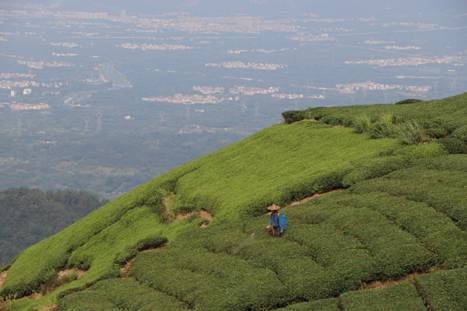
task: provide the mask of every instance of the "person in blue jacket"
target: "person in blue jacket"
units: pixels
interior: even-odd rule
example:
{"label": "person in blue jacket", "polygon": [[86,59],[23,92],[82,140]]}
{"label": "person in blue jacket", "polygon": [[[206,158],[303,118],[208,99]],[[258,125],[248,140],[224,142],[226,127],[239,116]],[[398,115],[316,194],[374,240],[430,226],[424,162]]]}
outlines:
{"label": "person in blue jacket", "polygon": [[268,229],[270,229],[273,237],[279,237],[281,233],[285,230],[285,228],[281,228],[281,223],[284,220],[280,218],[285,215],[278,214],[280,213],[278,212],[281,207],[275,204],[274,204],[267,209],[270,211],[270,220],[269,224]]}

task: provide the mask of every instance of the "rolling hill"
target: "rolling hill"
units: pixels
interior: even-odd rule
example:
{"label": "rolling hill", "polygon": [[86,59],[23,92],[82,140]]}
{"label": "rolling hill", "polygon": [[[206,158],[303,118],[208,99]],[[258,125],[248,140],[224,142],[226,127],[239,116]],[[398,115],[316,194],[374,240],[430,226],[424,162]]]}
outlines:
{"label": "rolling hill", "polygon": [[[466,310],[467,304],[467,188],[467,93],[441,100],[423,102],[407,101],[396,104],[311,109],[284,113],[285,122],[259,132],[239,142],[176,168],[105,205],[59,233],[30,247],[18,256],[0,275],[0,295],[6,299],[3,307],[7,310],[343,310]],[[289,229],[285,236],[273,240],[264,228],[268,221],[266,207],[273,203],[281,204],[289,219]]]}

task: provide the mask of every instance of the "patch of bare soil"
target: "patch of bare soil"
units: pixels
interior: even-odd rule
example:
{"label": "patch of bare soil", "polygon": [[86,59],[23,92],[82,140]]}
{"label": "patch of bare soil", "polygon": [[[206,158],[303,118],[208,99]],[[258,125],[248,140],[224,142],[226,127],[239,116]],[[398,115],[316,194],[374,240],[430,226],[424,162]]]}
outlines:
{"label": "patch of bare soil", "polygon": [[310,201],[317,199],[325,195],[330,193],[343,191],[343,189],[335,189],[337,190],[332,190],[327,192],[321,193],[317,193],[311,196],[310,196],[298,201],[294,201],[285,206],[285,208],[291,207],[309,202]]}
{"label": "patch of bare soil", "polygon": [[66,269],[58,272],[57,275],[57,280],[59,283],[71,279],[80,279],[86,272],[87,271],[80,269],[76,268],[72,268],[70,269]]}
{"label": "patch of bare soil", "polygon": [[[128,261],[120,270],[120,277],[122,278],[126,278],[129,276],[129,272],[133,266],[136,259],[136,255],[135,257]],[[167,246],[166,245],[162,245],[162,246],[155,248],[146,249],[139,252],[140,253],[157,253],[165,251],[167,248]]]}
{"label": "patch of bare soil", "polygon": [[120,270],[120,277],[123,278],[127,278],[129,276],[129,272],[133,266],[135,261],[136,257],[128,261]]}
{"label": "patch of bare soil", "polygon": [[[61,286],[68,283],[81,278],[86,272],[86,270],[75,268],[70,268],[57,272],[55,280],[48,284],[43,284],[40,292],[35,292],[30,295],[25,297],[26,299],[36,300],[41,298],[45,295],[51,293]],[[57,310],[55,309],[46,309],[53,306],[48,306],[40,310]]]}
{"label": "patch of bare soil", "polygon": [[213,220],[213,215],[207,211],[203,210],[199,212],[198,212],[178,213],[175,218],[177,220],[185,220],[191,217],[199,217],[203,219],[204,221],[202,225],[199,227],[204,229],[208,227],[208,226]]}
{"label": "patch of bare soil", "polygon": [[35,292],[31,294],[31,295],[24,297],[31,300],[37,300],[43,297],[43,294]]}
{"label": "patch of bare soil", "polygon": [[151,248],[140,251],[140,253],[159,253],[167,250],[167,248],[168,248],[166,244],[163,245],[155,248]]}
{"label": "patch of bare soil", "polygon": [[[284,208],[288,208],[303,204],[308,202],[319,198],[325,195],[335,192],[339,192],[345,190],[343,189],[336,189],[327,192],[321,193],[317,193],[312,195],[308,197],[306,197],[300,200],[290,202],[290,203],[282,207],[282,209]],[[268,209],[272,206],[268,206],[267,209],[270,210]]]}
{"label": "patch of bare soil", "polygon": [[4,283],[5,283],[8,273],[9,272],[5,271],[1,273],[0,274],[0,289],[2,288]]}
{"label": "patch of bare soil", "polygon": [[197,214],[193,213],[195,212],[191,212],[185,213],[187,212],[184,212],[180,213],[176,214],[176,215],[175,219],[178,220],[185,220]]}
{"label": "patch of bare soil", "polygon": [[[5,271],[1,273],[0,274],[0,291],[2,288],[4,283],[5,283],[8,273],[9,272]],[[0,310],[3,310],[2,307],[4,304],[5,303],[1,297],[0,300]]]}
{"label": "patch of bare soil", "polygon": [[38,310],[41,311],[57,311],[58,309],[58,305],[54,304],[52,305],[46,306]]}
{"label": "patch of bare soil", "polygon": [[418,276],[430,274],[439,270],[437,267],[433,267],[427,272],[415,272],[407,275],[401,278],[392,280],[376,281],[371,282],[363,284],[361,289],[373,289],[390,287],[401,283],[408,282],[414,282],[415,280]]}
{"label": "patch of bare soil", "polygon": [[206,211],[203,210],[199,212],[199,217],[206,221],[200,226],[200,227],[204,229],[208,227],[208,226],[213,220],[213,215]]}

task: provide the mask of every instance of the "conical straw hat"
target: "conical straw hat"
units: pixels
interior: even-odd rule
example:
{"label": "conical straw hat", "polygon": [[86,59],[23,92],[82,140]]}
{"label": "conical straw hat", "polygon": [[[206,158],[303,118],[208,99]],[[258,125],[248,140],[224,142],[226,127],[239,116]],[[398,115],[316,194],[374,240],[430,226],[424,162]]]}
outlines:
{"label": "conical straw hat", "polygon": [[268,207],[268,210],[272,211],[276,211],[280,209],[280,206],[276,205],[277,204],[272,204],[272,205]]}

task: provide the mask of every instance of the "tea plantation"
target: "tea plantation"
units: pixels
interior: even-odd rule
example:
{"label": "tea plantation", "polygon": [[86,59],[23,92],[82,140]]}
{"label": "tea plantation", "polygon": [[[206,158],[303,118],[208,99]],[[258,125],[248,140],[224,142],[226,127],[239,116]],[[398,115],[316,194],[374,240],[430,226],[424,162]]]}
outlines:
{"label": "tea plantation", "polygon": [[[7,310],[40,310],[44,308],[63,310],[392,310],[467,310],[467,157],[465,153],[467,140],[467,94],[458,96],[438,101],[392,105],[362,106],[347,108],[321,108],[283,114],[287,123],[274,126],[230,146],[179,167],[111,202],[56,235],[37,244],[20,254],[6,270],[6,279],[0,293],[7,300],[2,306]],[[289,229],[282,238],[272,239],[265,229],[268,219],[265,208],[273,203],[284,205],[315,195],[322,194],[283,209],[289,220]],[[79,268],[85,271],[82,277],[58,282],[57,273],[66,268]],[[213,216],[212,224],[198,216],[201,210]]]}

